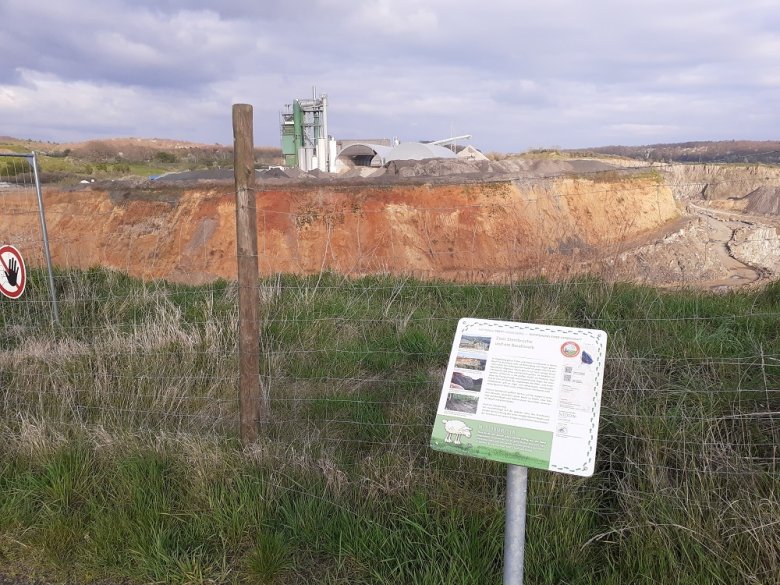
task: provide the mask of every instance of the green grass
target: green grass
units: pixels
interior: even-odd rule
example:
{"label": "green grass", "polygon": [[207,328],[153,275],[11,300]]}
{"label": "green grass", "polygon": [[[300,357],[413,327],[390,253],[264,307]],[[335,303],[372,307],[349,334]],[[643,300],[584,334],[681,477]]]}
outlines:
{"label": "green grass", "polygon": [[86,178],[94,178],[98,180],[113,179],[128,176],[146,177],[173,171],[187,170],[188,166],[185,162],[163,164],[152,162],[96,162],[80,158],[39,155],[38,159],[39,169],[45,179],[61,182],[75,181]]}
{"label": "green grass", "polygon": [[27,154],[31,153],[31,149],[27,146],[14,141],[15,142],[2,141],[4,142],[0,142],[0,147],[4,150],[10,151],[14,153]]}
{"label": "green grass", "polygon": [[202,287],[138,281],[118,272],[97,269],[56,273],[61,325],[52,326],[44,274],[33,270],[22,302],[0,302],[0,567],[25,567],[74,582],[104,579],[175,583],[500,583],[502,562],[504,465],[432,451],[427,445],[457,319],[479,317],[605,329],[609,336],[596,475],[587,479],[530,470],[525,582],[536,584],[772,583],[780,573],[780,510],[778,461],[780,394],[780,286],[718,295],[689,291],[670,292],[591,279],[561,284],[537,280],[504,285],[461,285],[385,277],[346,279],[332,274],[271,278],[261,281],[261,379],[270,396],[271,420],[258,443],[242,450],[237,440],[236,284],[221,281]]}

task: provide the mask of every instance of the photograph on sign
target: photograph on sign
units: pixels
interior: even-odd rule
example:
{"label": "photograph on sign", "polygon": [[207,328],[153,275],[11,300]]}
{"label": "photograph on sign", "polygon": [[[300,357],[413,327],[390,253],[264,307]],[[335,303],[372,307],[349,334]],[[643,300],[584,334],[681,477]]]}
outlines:
{"label": "photograph on sign", "polygon": [[26,284],[26,268],[21,254],[14,246],[8,245],[2,245],[0,248],[0,292],[7,297],[12,299],[16,299],[20,297],[24,291]]}
{"label": "photograph on sign", "polygon": [[431,435],[431,447],[440,451],[583,476],[591,476],[594,469],[607,338],[604,331],[491,320],[461,319],[458,325]]}

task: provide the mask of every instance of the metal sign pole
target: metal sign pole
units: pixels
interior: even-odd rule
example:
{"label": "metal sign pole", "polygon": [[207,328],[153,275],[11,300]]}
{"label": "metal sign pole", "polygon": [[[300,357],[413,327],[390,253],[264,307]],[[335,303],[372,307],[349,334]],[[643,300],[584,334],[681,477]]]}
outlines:
{"label": "metal sign pole", "polygon": [[503,585],[522,585],[523,579],[525,533],[528,475],[527,467],[509,464],[507,470],[505,539],[504,544],[504,562]]}

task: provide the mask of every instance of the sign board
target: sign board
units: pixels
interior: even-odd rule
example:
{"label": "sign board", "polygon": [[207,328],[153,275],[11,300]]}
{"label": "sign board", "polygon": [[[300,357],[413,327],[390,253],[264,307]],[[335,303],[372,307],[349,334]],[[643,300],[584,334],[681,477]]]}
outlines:
{"label": "sign board", "polygon": [[431,437],[431,448],[441,451],[582,476],[592,476],[594,469],[607,337],[604,331],[491,320],[461,319],[457,328]]}
{"label": "sign board", "polygon": [[8,245],[2,245],[0,248],[0,291],[4,295],[12,299],[18,299],[24,291],[26,284],[26,269],[21,254],[14,246]]}

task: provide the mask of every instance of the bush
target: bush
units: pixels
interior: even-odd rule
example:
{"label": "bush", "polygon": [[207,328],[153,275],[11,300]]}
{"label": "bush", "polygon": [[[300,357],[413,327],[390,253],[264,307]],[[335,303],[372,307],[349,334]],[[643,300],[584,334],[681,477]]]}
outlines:
{"label": "bush", "polygon": [[154,156],[154,161],[161,163],[173,163],[177,162],[177,158],[174,154],[162,151],[157,151]]}

